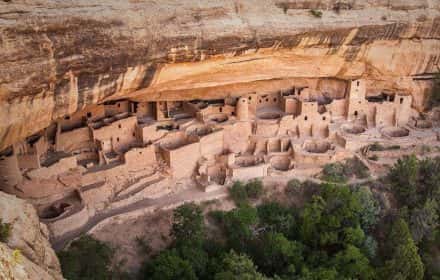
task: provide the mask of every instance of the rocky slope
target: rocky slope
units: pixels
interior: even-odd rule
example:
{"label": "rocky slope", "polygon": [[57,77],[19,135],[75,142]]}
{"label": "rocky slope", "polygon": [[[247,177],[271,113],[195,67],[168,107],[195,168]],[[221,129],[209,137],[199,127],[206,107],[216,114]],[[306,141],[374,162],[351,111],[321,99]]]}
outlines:
{"label": "rocky slope", "polygon": [[[109,98],[129,97],[138,100],[173,98],[200,98],[219,91],[226,94],[242,87],[267,86],[270,82],[293,78],[328,77],[348,78],[359,77],[370,79],[371,91],[381,88],[405,91],[414,95],[414,107],[422,109],[429,82],[412,78],[435,71],[440,59],[440,0],[265,0],[184,0],[89,0],[67,1],[45,0],[1,0],[0,7],[0,150],[15,142],[48,126],[53,120],[80,109],[87,104],[99,102]],[[310,8],[323,11],[322,19],[311,15]]]}
{"label": "rocky slope", "polygon": [[33,206],[23,200],[19,199],[14,196],[0,192],[0,217],[3,222],[12,224],[12,229],[10,235],[6,244],[0,242],[0,279],[42,279],[46,280],[57,279],[63,279],[60,268],[59,262],[48,240],[48,231],[45,225],[41,224]]}

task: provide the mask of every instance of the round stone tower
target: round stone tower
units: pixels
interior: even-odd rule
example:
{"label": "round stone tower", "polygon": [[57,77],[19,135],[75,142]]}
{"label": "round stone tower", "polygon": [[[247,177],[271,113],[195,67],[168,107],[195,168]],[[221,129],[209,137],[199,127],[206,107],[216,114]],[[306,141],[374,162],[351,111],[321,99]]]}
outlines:
{"label": "round stone tower", "polygon": [[240,97],[236,105],[236,114],[237,118],[239,121],[243,121],[248,120],[249,108],[247,99],[243,97]]}

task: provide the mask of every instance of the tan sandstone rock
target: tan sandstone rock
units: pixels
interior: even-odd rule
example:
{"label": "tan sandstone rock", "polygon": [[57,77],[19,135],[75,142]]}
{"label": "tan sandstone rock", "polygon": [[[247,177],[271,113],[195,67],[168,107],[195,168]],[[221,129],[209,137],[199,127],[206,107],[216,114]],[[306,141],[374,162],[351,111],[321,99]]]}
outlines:
{"label": "tan sandstone rock", "polygon": [[[272,82],[287,79],[329,77],[348,79],[361,77],[368,80],[370,90],[387,89],[412,93],[415,107],[421,110],[429,87],[429,80],[414,80],[414,77],[435,71],[440,59],[440,2],[431,0],[398,1],[364,0],[345,1],[327,0],[266,0],[218,0],[214,1],[178,0],[145,1],[95,0],[66,1],[44,0],[14,0],[0,2],[0,127],[0,150],[46,127],[56,119],[72,113],[87,105],[111,98],[129,97],[136,100],[183,99],[210,97],[242,87],[251,88],[260,85],[270,87]],[[320,9],[323,13],[322,19],[312,16],[309,9]]]}
{"label": "tan sandstone rock", "polygon": [[[60,268],[59,262],[48,240],[48,231],[45,225],[40,223],[36,211],[32,205],[25,201],[4,193],[0,191],[0,217],[4,223],[8,223],[12,224],[12,229],[10,235],[6,244],[0,243],[0,265],[6,265],[11,272],[11,275],[22,275],[17,273],[22,273],[29,278],[0,278],[1,279],[63,279]],[[11,263],[11,255],[14,250],[18,251],[22,256],[23,262],[17,264]],[[2,270],[0,267],[0,274]]]}

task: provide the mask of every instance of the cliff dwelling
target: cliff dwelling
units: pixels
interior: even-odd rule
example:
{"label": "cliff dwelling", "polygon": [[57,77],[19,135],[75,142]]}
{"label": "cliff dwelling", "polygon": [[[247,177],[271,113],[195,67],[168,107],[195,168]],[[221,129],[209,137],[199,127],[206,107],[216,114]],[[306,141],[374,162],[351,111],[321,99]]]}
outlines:
{"label": "cliff dwelling", "polygon": [[[305,196],[315,191],[313,184],[334,184],[324,178],[324,172],[340,168],[346,177],[344,183],[351,187],[367,185],[374,193],[386,196],[381,202],[391,210],[396,202],[380,182],[402,157],[413,155],[420,161],[440,156],[440,0],[400,0],[384,1],[336,0],[186,1],[166,0],[156,1],[126,0],[54,1],[0,0],[0,196],[0,204],[5,193],[9,201],[24,201],[32,206],[35,218],[32,222],[57,251],[65,248],[83,234],[99,236],[104,230],[122,244],[126,235],[134,240],[132,230],[124,225],[128,219],[135,228],[139,217],[152,217],[161,211],[169,212],[186,202],[195,202],[207,208],[218,199],[221,211],[237,205],[230,192],[236,182],[244,185],[260,182],[269,198],[286,202],[288,182],[296,180],[313,190],[293,190],[294,195]],[[358,177],[344,164],[351,161],[368,174],[366,178]],[[157,229],[154,238],[162,240],[154,251],[168,242],[169,236]],[[0,208],[0,227],[2,220],[13,219]],[[31,242],[20,242],[25,247],[40,248]],[[291,202],[302,203],[296,196]],[[113,234],[110,225],[118,229]]]}
{"label": "cliff dwelling", "polygon": [[[367,96],[367,82],[362,79],[348,80],[302,80],[300,85],[291,84],[287,87],[251,92],[240,95],[229,93],[222,99],[195,99],[142,101],[135,98],[107,101],[100,104],[88,106],[72,115],[66,115],[46,129],[12,145],[3,151],[0,162],[1,190],[33,201],[39,210],[41,220],[47,224],[55,239],[84,225],[94,216],[108,208],[130,204],[141,199],[158,197],[172,191],[160,184],[166,180],[192,180],[201,190],[210,191],[218,189],[238,180],[244,181],[273,176],[307,176],[327,164],[359,156],[359,150],[377,142],[410,147],[417,144],[438,145],[438,131],[432,128],[432,120],[423,119],[418,111],[412,107],[412,96],[401,92],[380,93],[375,96]],[[325,92],[316,88],[317,81],[321,88],[327,88]]]}

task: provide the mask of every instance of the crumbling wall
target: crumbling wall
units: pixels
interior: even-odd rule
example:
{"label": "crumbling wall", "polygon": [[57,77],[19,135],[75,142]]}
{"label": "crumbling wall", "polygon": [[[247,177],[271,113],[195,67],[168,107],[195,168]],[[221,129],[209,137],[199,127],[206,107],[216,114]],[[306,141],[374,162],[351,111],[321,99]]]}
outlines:
{"label": "crumbling wall", "polygon": [[127,166],[128,169],[133,170],[139,169],[143,169],[146,167],[151,166],[157,163],[156,161],[156,157],[155,148],[153,145],[149,145],[149,146],[141,148],[133,148],[128,151],[124,154],[124,161]]}
{"label": "crumbling wall", "polygon": [[74,169],[78,166],[76,156],[73,156],[69,157],[60,159],[57,163],[53,164],[48,167],[40,167],[42,168],[32,170],[27,173],[27,176],[31,178],[32,179],[44,179],[52,177],[55,177],[68,171]]}
{"label": "crumbling wall", "polygon": [[121,100],[119,101],[112,102],[106,103],[104,104],[105,116],[114,116],[121,113],[125,113],[129,112],[130,108],[129,107],[129,101],[127,100]]}
{"label": "crumbling wall", "polygon": [[133,144],[137,141],[136,126],[137,128],[137,120],[136,116],[131,116],[133,117],[129,117],[115,121],[106,126],[101,127],[97,129],[93,129],[93,139],[100,141],[111,140],[112,149],[117,152],[126,150]]}
{"label": "crumbling wall", "polygon": [[84,127],[76,129],[66,132],[62,132],[57,134],[56,141],[56,151],[71,152],[84,149],[89,149],[93,148],[92,133],[89,127]]}
{"label": "crumbling wall", "polygon": [[171,150],[161,147],[161,152],[167,160],[171,169],[173,177],[178,179],[191,176],[197,167],[197,163],[200,157],[200,142],[196,142],[182,146],[181,146],[173,150]]}
{"label": "crumbling wall", "polygon": [[230,125],[224,127],[224,150],[231,151],[229,152],[237,153],[246,151],[248,144],[249,137],[252,133],[252,128],[251,123],[247,122],[240,122]]}
{"label": "crumbling wall", "polygon": [[224,134],[223,130],[218,130],[220,131],[215,131],[204,136],[200,137],[200,152],[201,156],[209,157],[212,156],[220,154],[223,152],[224,142],[223,144]]}

